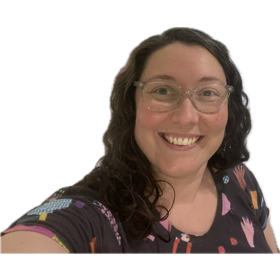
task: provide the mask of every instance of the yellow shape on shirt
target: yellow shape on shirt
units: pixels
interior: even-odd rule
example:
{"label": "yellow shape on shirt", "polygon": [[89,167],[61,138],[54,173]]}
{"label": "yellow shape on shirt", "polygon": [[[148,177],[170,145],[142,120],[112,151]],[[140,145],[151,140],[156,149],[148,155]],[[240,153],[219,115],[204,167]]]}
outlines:
{"label": "yellow shape on shirt", "polygon": [[58,237],[55,236],[51,238],[58,243],[60,245],[69,253],[69,251],[66,247],[61,241]]}
{"label": "yellow shape on shirt", "polygon": [[257,195],[257,191],[250,191],[252,201],[254,209],[258,209]]}
{"label": "yellow shape on shirt", "polygon": [[45,221],[47,216],[47,213],[42,213],[39,218],[39,220]]}

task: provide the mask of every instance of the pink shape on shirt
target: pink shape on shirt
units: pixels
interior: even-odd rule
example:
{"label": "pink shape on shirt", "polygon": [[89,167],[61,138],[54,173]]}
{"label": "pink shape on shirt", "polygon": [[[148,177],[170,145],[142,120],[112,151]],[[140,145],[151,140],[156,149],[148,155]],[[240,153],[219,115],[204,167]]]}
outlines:
{"label": "pink shape on shirt", "polygon": [[225,194],[223,192],[222,194],[222,215],[224,215],[228,213],[230,209],[230,203]]}
{"label": "pink shape on shirt", "polygon": [[56,235],[54,233],[49,230],[39,226],[30,226],[20,225],[16,225],[16,226],[12,228],[7,230],[3,233],[6,233],[4,234],[17,231],[30,231],[40,233],[45,235],[51,238],[52,238]]}

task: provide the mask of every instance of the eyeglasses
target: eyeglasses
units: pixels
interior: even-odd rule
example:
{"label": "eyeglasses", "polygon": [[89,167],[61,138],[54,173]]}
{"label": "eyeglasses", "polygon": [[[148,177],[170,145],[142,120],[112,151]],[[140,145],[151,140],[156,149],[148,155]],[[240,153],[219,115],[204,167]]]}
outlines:
{"label": "eyeglasses", "polygon": [[135,81],[133,85],[142,89],[142,95],[143,101],[146,107],[150,110],[156,112],[166,112],[171,110],[177,107],[184,94],[189,94],[191,98],[190,98],[193,105],[198,111],[207,114],[212,114],[217,112],[221,110],[225,105],[227,101],[229,96],[233,91],[234,87],[229,85],[225,86],[218,84],[211,84],[203,85],[191,90],[183,91],[181,87],[173,83],[163,81],[151,82],[147,83],[143,81]]}

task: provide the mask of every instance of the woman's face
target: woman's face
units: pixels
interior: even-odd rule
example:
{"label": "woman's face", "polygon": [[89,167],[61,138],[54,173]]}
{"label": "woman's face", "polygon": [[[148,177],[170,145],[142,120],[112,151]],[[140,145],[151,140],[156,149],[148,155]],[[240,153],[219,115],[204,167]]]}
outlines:
{"label": "woman's face", "polygon": [[[184,95],[178,107],[168,112],[162,113],[153,112],[148,109],[143,102],[142,97],[142,90],[137,87],[135,96],[136,108],[135,138],[138,145],[150,162],[157,178],[163,179],[174,178],[180,179],[193,174],[206,167],[208,161],[220,146],[223,139],[228,117],[228,109],[226,104],[219,112],[212,114],[205,114],[198,111],[193,107],[188,94]],[[226,78],[223,69],[215,57],[205,49],[199,46],[188,46],[178,43],[167,46],[153,53],[148,61],[139,81],[167,81],[175,83],[185,90],[195,88],[201,85],[216,83],[226,86]],[[167,142],[164,137],[181,138],[183,142],[185,138],[191,139],[199,137],[197,142],[193,144],[185,146]]]}

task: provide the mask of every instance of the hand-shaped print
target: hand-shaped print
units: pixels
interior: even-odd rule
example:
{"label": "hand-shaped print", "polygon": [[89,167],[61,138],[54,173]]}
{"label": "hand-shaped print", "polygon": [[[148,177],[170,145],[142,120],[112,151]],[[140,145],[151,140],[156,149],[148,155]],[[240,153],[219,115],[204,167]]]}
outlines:
{"label": "hand-shaped print", "polygon": [[241,226],[245,234],[247,240],[250,246],[251,247],[255,247],[254,244],[254,228],[252,222],[246,217],[247,218],[242,217]]}
{"label": "hand-shaped print", "polygon": [[245,191],[246,185],[246,183],[244,179],[245,171],[246,170],[241,167],[243,166],[239,166],[235,168],[234,171],[233,171],[242,189]]}

